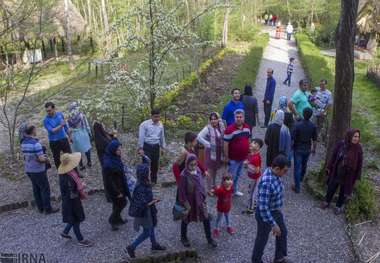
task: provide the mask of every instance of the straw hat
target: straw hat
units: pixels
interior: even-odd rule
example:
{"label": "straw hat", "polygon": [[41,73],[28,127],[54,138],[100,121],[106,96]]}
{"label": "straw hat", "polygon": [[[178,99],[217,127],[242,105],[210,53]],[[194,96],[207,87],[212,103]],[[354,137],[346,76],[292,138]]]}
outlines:
{"label": "straw hat", "polygon": [[81,158],[81,153],[76,153],[68,154],[70,153],[65,153],[61,155],[60,159],[61,163],[58,169],[58,174],[64,174],[69,172],[79,165]]}

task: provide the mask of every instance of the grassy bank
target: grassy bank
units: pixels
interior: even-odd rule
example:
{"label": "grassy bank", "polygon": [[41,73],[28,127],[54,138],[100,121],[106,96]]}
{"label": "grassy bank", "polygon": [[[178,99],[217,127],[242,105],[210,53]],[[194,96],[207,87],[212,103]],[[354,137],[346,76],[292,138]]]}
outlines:
{"label": "grassy bank", "polygon": [[[361,131],[361,142],[363,143],[365,152],[365,162],[363,172],[362,179],[356,184],[352,201],[349,204],[346,211],[347,219],[351,222],[373,218],[377,211],[375,190],[370,178],[370,176],[377,168],[376,164],[374,160],[380,155],[380,144],[379,135],[376,128],[380,126],[380,107],[377,102],[380,101],[380,90],[370,81],[365,77],[366,64],[362,62],[355,62],[355,78],[353,98],[352,127],[358,127]],[[327,79],[329,88],[333,90],[334,84],[335,58],[324,57],[320,52],[320,49],[311,42],[307,35],[299,34],[296,37],[301,56],[302,63],[305,69],[307,75],[310,79],[313,86],[317,86],[320,79]],[[309,176],[308,186],[316,193],[323,193],[323,174],[320,172],[312,172]],[[338,99],[334,102],[338,103]]]}
{"label": "grassy bank", "polygon": [[[243,63],[240,66],[236,75],[233,80],[233,87],[239,88],[242,90],[246,84],[250,84],[255,88],[255,82],[256,78],[259,68],[263,53],[264,49],[267,45],[269,41],[269,34],[258,34],[254,39],[251,46],[248,51]],[[218,107],[219,112],[222,112],[224,105],[231,99],[230,90],[226,90],[226,94],[221,97],[221,101]]]}

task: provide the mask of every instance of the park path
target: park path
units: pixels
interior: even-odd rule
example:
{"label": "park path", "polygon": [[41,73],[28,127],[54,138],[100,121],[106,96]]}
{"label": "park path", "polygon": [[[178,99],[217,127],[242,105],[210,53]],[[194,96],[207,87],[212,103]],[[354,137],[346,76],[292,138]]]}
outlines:
{"label": "park path", "polygon": [[[88,198],[84,203],[87,218],[82,227],[82,231],[85,237],[95,241],[95,248],[78,248],[73,241],[64,241],[59,238],[59,233],[63,227],[60,214],[53,215],[48,217],[38,214],[35,210],[25,209],[18,210],[0,215],[0,231],[1,235],[0,252],[45,253],[47,259],[63,262],[118,262],[126,257],[123,253],[123,247],[136,236],[131,219],[119,232],[111,232],[107,222],[107,218],[111,211],[111,205],[105,202],[103,195],[97,194]],[[335,216],[331,210],[322,211],[318,207],[319,203],[304,190],[298,195],[290,191],[292,171],[285,178],[285,199],[284,214],[288,229],[288,240],[289,256],[295,263],[349,263],[354,262],[349,240],[344,231],[345,223],[344,218]],[[247,201],[247,195],[239,198],[234,198],[231,218],[233,224],[237,229],[237,233],[233,237],[223,232],[218,240],[218,248],[214,250],[207,247],[201,224],[193,224],[189,226],[189,239],[201,258],[201,262],[214,263],[249,263],[256,232],[256,222],[253,216],[244,215],[240,213],[245,209]],[[278,40],[271,37],[268,46],[265,50],[256,81],[256,89],[255,94],[261,102],[264,93],[266,77],[266,68],[270,67],[274,70],[278,85],[275,95],[276,99],[275,106],[280,95],[290,96],[296,89],[296,82],[305,75],[298,59],[297,50],[293,41]],[[163,200],[158,204],[159,216],[159,222],[157,230],[157,239],[171,251],[183,249],[179,241],[180,226],[178,222],[173,222],[171,218],[171,209],[175,199],[175,187],[157,189],[157,195]],[[228,75],[227,81],[230,85],[232,77],[236,71],[236,67],[230,67],[231,63],[236,60],[232,55],[228,55],[216,70],[215,78]],[[290,88],[282,86],[281,81],[285,74],[287,61],[290,56],[297,58],[296,71],[293,77],[294,82]],[[265,254],[265,262],[271,262],[274,252],[274,238],[270,237]],[[137,256],[150,255],[150,242],[144,242],[137,252]],[[248,192],[248,178],[244,175],[239,182],[244,193]],[[265,130],[257,127],[254,132],[256,137],[264,138]],[[209,197],[209,204],[210,212],[214,213],[215,199]],[[313,166],[317,164],[322,155],[318,153],[311,161]],[[226,72],[220,68],[231,70]],[[261,154],[265,156],[265,148]]]}

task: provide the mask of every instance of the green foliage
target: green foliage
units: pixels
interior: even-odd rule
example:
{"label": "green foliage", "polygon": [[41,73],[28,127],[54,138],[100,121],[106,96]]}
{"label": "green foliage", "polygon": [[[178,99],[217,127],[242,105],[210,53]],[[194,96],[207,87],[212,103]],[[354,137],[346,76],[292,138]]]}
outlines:
{"label": "green foliage", "polygon": [[365,220],[372,219],[376,216],[377,210],[374,185],[368,178],[363,178],[357,182],[355,186],[352,200],[348,204],[346,208],[346,215],[347,219],[351,222],[359,222]]}
{"label": "green foliage", "polygon": [[[380,107],[377,102],[380,101],[380,90],[365,77],[365,73],[366,65],[361,62],[355,62],[355,76],[353,102],[352,120],[352,127],[359,127],[361,131],[361,142],[365,144],[367,150],[374,150],[376,155],[380,153],[380,141],[377,135],[377,128],[379,127]],[[318,84],[319,79],[324,78],[328,80],[330,88],[333,88],[334,70],[334,59],[327,58],[320,53],[320,51],[305,34],[297,34],[296,38],[300,52],[303,65],[307,75],[312,81],[314,85]],[[376,197],[373,185],[368,178],[364,178],[356,184],[352,200],[347,207],[347,217],[349,221],[354,222],[360,220],[373,218],[377,211],[376,204]],[[323,186],[323,170],[319,173],[310,173],[310,183],[307,184],[313,188],[314,193],[322,192]],[[340,103],[337,98],[334,103]]]}
{"label": "green foliage", "polygon": [[269,40],[268,34],[262,34],[255,37],[254,42],[247,55],[244,61],[240,66],[238,71],[233,81],[233,86],[239,88],[243,88],[247,84],[255,85],[255,81],[259,67],[260,62],[262,57],[263,51]]}

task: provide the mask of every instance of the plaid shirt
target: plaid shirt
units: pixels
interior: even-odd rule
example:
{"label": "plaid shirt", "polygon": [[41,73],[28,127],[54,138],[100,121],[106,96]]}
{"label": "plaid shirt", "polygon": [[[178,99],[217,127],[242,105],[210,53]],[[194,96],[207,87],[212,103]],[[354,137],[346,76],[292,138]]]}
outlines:
{"label": "plaid shirt", "polygon": [[281,179],[272,172],[271,168],[267,168],[262,176],[258,186],[258,198],[257,196],[258,204],[258,208],[259,214],[263,221],[269,223],[273,226],[277,223],[272,216],[271,211],[280,209],[283,204],[283,195],[284,187]]}

